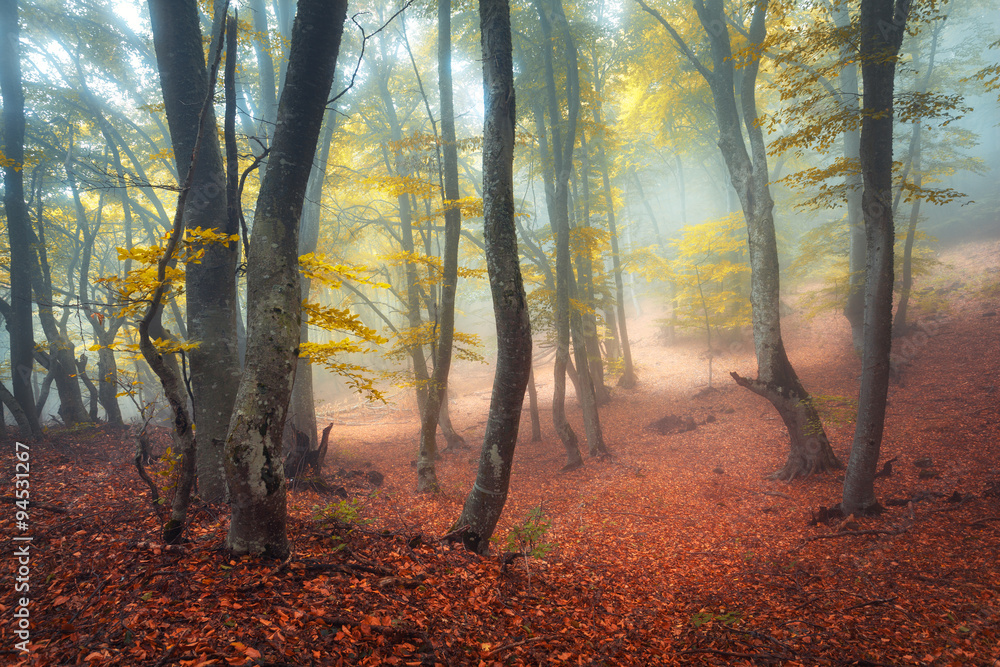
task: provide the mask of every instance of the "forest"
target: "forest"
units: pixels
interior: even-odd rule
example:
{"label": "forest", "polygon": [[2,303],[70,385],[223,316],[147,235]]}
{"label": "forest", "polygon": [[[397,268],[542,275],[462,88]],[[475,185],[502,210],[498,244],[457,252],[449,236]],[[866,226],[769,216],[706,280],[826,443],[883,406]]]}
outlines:
{"label": "forest", "polygon": [[1,185],[0,304],[0,438],[3,448],[0,663],[14,665],[255,665],[811,665],[1000,667],[1000,198],[1000,7],[995,0],[478,0],[360,0],[0,0]]}

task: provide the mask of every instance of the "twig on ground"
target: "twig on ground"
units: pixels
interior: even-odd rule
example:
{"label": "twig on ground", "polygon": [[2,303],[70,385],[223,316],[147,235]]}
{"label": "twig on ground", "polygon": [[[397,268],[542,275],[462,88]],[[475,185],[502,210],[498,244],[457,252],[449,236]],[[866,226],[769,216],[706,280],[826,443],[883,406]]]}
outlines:
{"label": "twig on ground", "polygon": [[166,651],[159,661],[153,667],[162,667],[168,663],[184,638],[190,633],[190,629],[187,629],[179,636],[174,644],[168,647]]}
{"label": "twig on ground", "polygon": [[524,645],[546,639],[550,636],[547,635],[542,635],[502,645],[492,649],[483,655],[487,656]]}

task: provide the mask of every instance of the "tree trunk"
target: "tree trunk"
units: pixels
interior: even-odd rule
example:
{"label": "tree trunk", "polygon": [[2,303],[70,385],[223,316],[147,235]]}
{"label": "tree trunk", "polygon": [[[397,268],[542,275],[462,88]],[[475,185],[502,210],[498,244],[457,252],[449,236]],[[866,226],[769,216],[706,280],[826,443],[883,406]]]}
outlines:
{"label": "tree trunk", "polygon": [[[910,147],[909,163],[915,173],[914,183],[917,193],[913,203],[904,246],[900,299],[893,325],[893,338],[906,336],[910,328],[907,322],[908,303],[912,286],[912,252],[922,199],[919,194],[922,184],[921,159],[922,124],[919,117],[914,124]],[[936,54],[939,37],[945,21],[940,21],[934,28],[926,72],[916,92],[923,94],[927,91],[934,68]],[[905,174],[900,189],[900,196],[905,185]],[[919,62],[915,57],[914,65],[919,72]],[[897,211],[894,204],[893,215]]]}
{"label": "tree trunk", "polygon": [[[574,469],[584,464],[579,450],[578,438],[567,420],[565,410],[566,378],[569,355],[569,333],[568,292],[566,296],[566,308],[560,307],[561,300],[558,280],[553,275],[551,288],[555,293],[556,307],[554,316],[556,332],[556,351],[554,363],[554,383],[552,407],[553,426],[566,451],[567,459],[563,469]],[[549,158],[548,141],[541,109],[537,105],[534,110],[540,155],[543,171],[547,208],[551,227],[556,233],[554,195],[555,191],[553,162]],[[543,46],[545,57],[547,86],[550,78],[554,87],[554,73],[550,50]],[[558,125],[553,123],[553,150],[558,150]],[[550,92],[549,98],[550,104],[555,94]]]}
{"label": "tree trunk", "polygon": [[[326,178],[330,147],[336,124],[335,112],[328,110],[316,160],[309,178],[300,224],[299,255],[316,252],[318,245],[321,210],[322,189]],[[318,433],[313,382],[313,370],[311,362],[304,362],[297,367],[289,411],[289,427],[285,431],[286,448],[291,434],[297,431],[309,437],[309,452],[318,449]],[[302,300],[309,300],[312,281],[306,276],[301,276]],[[303,322],[300,329],[300,344],[309,341],[308,322]]]}
{"label": "tree trunk", "polygon": [[301,292],[298,265],[298,228],[305,192],[333,79],[346,12],[346,0],[300,0],[294,26],[286,80],[279,104],[276,131],[256,207],[249,255],[247,364],[240,383],[226,445],[226,468],[232,514],[226,546],[235,554],[254,553],[283,559],[289,551],[286,529],[286,485],[281,461],[282,433],[297,362],[300,331]]}
{"label": "tree trunk", "polygon": [[[892,338],[899,338],[907,335],[909,328],[907,320],[908,303],[912,286],[912,251],[921,205],[921,199],[918,195],[914,200],[911,210],[904,247],[901,284],[899,301],[892,329]],[[920,171],[920,142],[921,124],[918,120],[914,125],[913,131],[915,135],[914,143],[913,168],[915,170],[914,185],[918,190],[922,185],[922,175]]]}
{"label": "tree trunk", "polygon": [[[31,428],[27,416],[11,392],[0,381],[0,400],[5,407],[11,411],[16,423],[23,433],[30,433]],[[0,409],[0,418],[3,418],[3,413]]]}
{"label": "tree trunk", "polygon": [[438,61],[441,119],[441,139],[443,158],[443,200],[445,224],[445,242],[443,262],[443,280],[440,306],[437,310],[437,337],[433,375],[430,380],[426,405],[423,413],[418,462],[418,491],[437,491],[433,462],[437,449],[435,438],[442,405],[447,401],[447,385],[452,356],[455,301],[458,276],[458,251],[461,232],[461,210],[451,203],[460,198],[456,136],[454,116],[451,58],[451,0],[438,0]]}
{"label": "tree trunk", "polygon": [[[207,243],[201,262],[188,264],[186,268],[187,336],[199,345],[189,352],[195,423],[197,427],[197,465],[200,494],[208,502],[222,501],[225,491],[225,469],[223,448],[240,375],[236,336],[236,270],[238,243]],[[165,107],[178,174],[187,173],[194,145],[198,140],[198,115],[209,84],[195,0],[149,0],[149,9]],[[184,218],[187,227],[208,229],[229,235],[239,234],[232,226],[227,215],[226,179],[214,113],[210,107],[206,124],[208,129],[196,168]]]}
{"label": "tree trunk", "polygon": [[[595,390],[589,368],[586,346],[579,311],[570,308],[570,300],[576,297],[576,288],[570,256],[569,241],[569,181],[572,171],[572,161],[580,103],[577,52],[560,0],[555,0],[551,7],[545,7],[543,0],[534,0],[547,43],[542,52],[546,61],[546,82],[552,138],[554,173],[554,187],[546,186],[546,196],[550,219],[556,235],[556,308],[558,344],[557,363],[571,336],[578,375],[578,399],[582,409],[588,449],[592,456],[606,453],[597,408]],[[562,30],[567,58],[567,92],[568,114],[564,139],[559,127],[561,118],[556,93],[550,43],[553,23],[557,23]],[[557,366],[557,386],[560,372]]]}
{"label": "tree trunk", "polygon": [[[852,165],[845,179],[849,235],[849,268],[848,291],[844,314],[851,327],[853,347],[860,355],[862,348],[864,309],[865,259],[866,246],[862,201],[863,182],[860,170],[860,131],[852,126],[843,132],[843,156]],[[860,116],[857,64],[854,60],[854,43],[843,46],[841,57],[844,62],[839,75],[840,103],[851,118]],[[850,18],[846,3],[833,3],[833,14],[835,25],[842,30],[850,30]]]}
{"label": "tree trunk", "polygon": [[532,432],[532,442],[540,442],[542,439],[541,426],[537,395],[532,364],[532,368],[529,377],[529,382],[527,388],[529,396],[529,409]]}
{"label": "tree trunk", "polygon": [[[719,146],[746,220],[751,268],[751,297],[754,340],[758,371],[756,379],[743,378],[734,372],[732,376],[737,383],[766,398],[773,404],[788,429],[790,449],[786,464],[771,477],[787,480],[841,466],[832,450],[810,396],[801,384],[787,357],[781,336],[779,306],[779,267],[766,151],[761,128],[757,121],[755,89],[760,60],[752,60],[743,69],[741,91],[742,117],[750,142],[748,153],[741,126],[741,114],[737,107],[734,90],[735,65],[728,29],[718,29],[727,23],[723,0],[696,1],[696,10],[710,42],[713,67],[709,71],[660,14],[639,0],[644,9],[660,21],[710,85],[720,134]],[[766,1],[757,0],[748,33],[751,47],[763,45],[766,35]]]}
{"label": "tree trunk", "polygon": [[18,13],[17,0],[0,0],[0,34],[4,35],[0,49],[0,85],[3,101],[3,152],[7,161],[4,166],[4,201],[7,223],[10,254],[10,317],[6,318],[10,339],[11,376],[13,393],[25,417],[30,433],[24,432],[21,437],[29,436],[36,440],[42,437],[31,384],[34,349],[31,284],[32,240],[31,226],[24,197],[23,169],[25,124],[24,103],[20,62]]}
{"label": "tree trunk", "polygon": [[860,54],[864,91],[860,157],[864,182],[863,205],[867,244],[864,334],[859,408],[853,444],[843,486],[842,512],[846,515],[866,512],[877,508],[874,484],[884,426],[890,368],[892,312],[894,230],[891,206],[892,180],[893,95],[896,58],[903,38],[910,3],[906,0],[862,0],[860,12],[861,49]]}
{"label": "tree trunk", "polygon": [[[598,155],[601,165],[601,172],[610,238],[613,270],[616,292],[617,327],[620,334],[619,339],[623,360],[623,373],[617,382],[618,386],[628,389],[636,386],[636,380],[627,327],[627,321],[624,303],[624,286],[621,267],[621,257],[614,206],[613,195],[610,182],[608,162],[603,140],[598,142]],[[601,125],[600,107],[595,107],[594,113],[595,123]],[[600,90],[597,97],[600,99]]]}
{"label": "tree trunk", "polygon": [[[580,314],[582,333],[586,343],[587,358],[595,393],[595,401],[598,406],[608,404],[611,399],[610,392],[604,382],[604,369],[597,329],[597,318],[593,271],[593,259],[588,245],[575,258],[578,281],[585,309]],[[581,158],[580,179],[582,194],[582,213],[579,227],[590,228],[590,196],[589,175],[590,169],[589,148],[584,131],[580,131],[580,149]]]}
{"label": "tree trunk", "polygon": [[[413,367],[418,412],[422,416],[425,412],[430,379],[424,347],[418,339],[422,323],[419,278],[414,253],[413,223],[412,204],[408,194],[401,192],[397,197],[399,216],[399,238],[402,249],[408,255],[404,269],[407,288],[405,300],[408,329],[403,335],[410,338],[407,345]],[[402,129],[388,85],[389,72],[380,72],[378,79],[379,92],[384,108],[392,139],[396,146],[402,139]],[[434,463],[437,457],[436,443],[422,443],[422,447],[434,444],[435,449],[419,455],[417,476],[419,488],[428,489],[437,488],[437,482]],[[394,163],[390,163],[387,149],[383,146],[383,157],[388,170],[395,170],[397,176],[409,176],[399,149],[395,149]],[[384,63],[392,62],[388,54],[383,52]]]}
{"label": "tree trunk", "polygon": [[498,348],[493,390],[477,477],[456,525],[467,528],[462,540],[467,548],[485,554],[506,500],[523,399],[531,368],[532,344],[527,304],[520,271],[514,220],[513,157],[515,130],[515,101],[509,7],[508,0],[480,0],[485,109],[483,157],[484,240],[496,321]]}

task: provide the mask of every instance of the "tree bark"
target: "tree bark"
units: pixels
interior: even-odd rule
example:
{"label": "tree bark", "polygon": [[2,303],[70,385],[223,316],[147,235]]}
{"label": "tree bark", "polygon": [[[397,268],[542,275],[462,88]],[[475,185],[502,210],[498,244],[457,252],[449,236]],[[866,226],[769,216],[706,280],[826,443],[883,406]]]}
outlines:
{"label": "tree bark", "polygon": [[896,58],[902,41],[910,0],[862,0],[860,12],[860,55],[864,90],[860,157],[864,182],[863,205],[867,244],[864,334],[859,408],[853,444],[843,486],[842,512],[847,515],[872,511],[877,505],[874,482],[883,434],[890,369],[892,312],[894,229],[891,203],[892,193],[893,98]]}
{"label": "tree bark", "polygon": [[31,226],[24,197],[23,169],[25,124],[24,105],[20,60],[18,10],[16,0],[0,0],[0,33],[3,37],[0,47],[0,85],[3,101],[3,151],[7,161],[4,166],[4,198],[10,253],[10,317],[6,318],[10,339],[11,378],[13,394],[25,417],[30,433],[22,434],[37,440],[42,437],[31,384],[34,349],[31,283]]}
{"label": "tree bark", "polygon": [[284,558],[289,550],[286,529],[286,486],[281,457],[283,429],[299,351],[301,296],[298,265],[299,224],[305,191],[334,74],[346,13],[346,0],[300,0],[294,25],[286,80],[279,104],[276,131],[256,207],[249,255],[247,363],[238,390],[226,445],[226,468],[232,514],[226,546],[235,554],[249,553]]}
{"label": "tree bark", "polygon": [[515,102],[509,0],[480,0],[480,11],[485,108],[483,156],[484,228],[487,263],[496,319],[498,352],[491,403],[477,476],[457,523],[461,527],[468,527],[462,539],[466,547],[480,553],[488,552],[490,539],[505,504],[524,395],[531,368],[532,343],[527,304],[520,269],[514,220],[513,157],[515,130]]}
{"label": "tree bark", "polygon": [[[197,425],[197,465],[200,494],[209,502],[222,501],[225,491],[225,474],[223,449],[240,374],[236,335],[236,270],[238,243],[211,243],[203,247],[204,254],[198,263],[188,263],[186,270],[187,336],[199,345],[189,352],[194,403],[194,420]],[[193,148],[198,139],[198,115],[209,84],[195,0],[149,0],[150,17],[166,112],[178,174],[187,173]],[[238,234],[227,216],[226,177],[213,108],[209,108],[205,136],[183,218],[188,228],[202,228],[229,235]]]}

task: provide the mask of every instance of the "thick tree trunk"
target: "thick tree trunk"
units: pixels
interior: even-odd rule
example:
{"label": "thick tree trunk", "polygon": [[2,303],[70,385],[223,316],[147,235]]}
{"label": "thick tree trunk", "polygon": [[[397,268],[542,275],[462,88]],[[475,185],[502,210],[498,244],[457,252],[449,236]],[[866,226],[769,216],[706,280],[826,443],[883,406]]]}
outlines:
{"label": "thick tree trunk", "polygon": [[286,82],[279,104],[276,131],[255,212],[253,232],[249,254],[247,364],[240,383],[226,445],[226,468],[232,514],[226,546],[235,554],[250,553],[285,558],[289,549],[286,531],[286,486],[281,458],[282,434],[299,351],[301,295],[298,265],[298,228],[307,181],[316,150],[325,107],[329,98],[346,12],[347,0],[300,0],[294,25]]}
{"label": "thick tree trunk", "polygon": [[891,204],[892,182],[893,95],[896,57],[902,41],[910,3],[906,0],[862,0],[860,14],[861,47],[860,53],[864,91],[861,137],[861,164],[864,181],[863,207],[867,242],[865,298],[864,341],[858,415],[851,454],[844,480],[842,510],[845,515],[871,511],[877,507],[874,484],[883,433],[889,382],[892,320],[894,228]]}
{"label": "thick tree trunk", "polygon": [[[199,345],[189,352],[197,439],[199,490],[204,500],[212,502],[222,501],[225,491],[225,475],[223,449],[240,375],[236,336],[236,270],[238,243],[206,244],[201,262],[188,264],[186,268],[187,337]],[[209,84],[195,0],[149,0],[149,9],[165,107],[178,174],[186,174],[198,135],[198,115]],[[214,113],[210,107],[206,123],[207,129],[183,217],[187,228],[202,228],[229,235],[239,234],[227,215],[226,179]]]}
{"label": "thick tree trunk", "polygon": [[490,539],[505,504],[524,395],[530,372],[532,344],[527,304],[520,269],[514,220],[513,155],[515,128],[515,105],[509,7],[508,0],[480,0],[485,109],[483,157],[484,235],[497,330],[498,350],[492,397],[476,481],[466,500],[457,525],[467,528],[462,540],[468,549],[483,553],[488,552]]}
{"label": "thick tree trunk", "polygon": [[24,105],[20,61],[18,11],[16,0],[0,0],[0,33],[3,37],[0,47],[0,85],[3,101],[3,152],[7,162],[4,166],[4,199],[10,254],[10,317],[6,318],[10,339],[11,376],[13,393],[29,428],[22,436],[40,440],[42,436],[31,385],[34,349],[31,290],[32,240],[31,226],[24,197],[23,169],[25,124]]}
{"label": "thick tree trunk", "polygon": [[[7,409],[11,411],[16,423],[23,433],[30,433],[31,429],[27,416],[11,392],[0,381],[0,401]],[[0,418],[3,418],[3,413],[0,409]]]}
{"label": "thick tree trunk", "polygon": [[451,363],[454,329],[454,316],[458,271],[458,251],[461,232],[461,210],[451,203],[460,198],[456,136],[454,116],[451,58],[451,0],[438,0],[438,63],[441,118],[441,139],[443,159],[443,198],[445,225],[445,242],[443,262],[443,280],[440,306],[437,310],[438,317],[437,338],[433,372],[428,389],[428,395],[422,419],[418,465],[418,491],[436,491],[436,480],[426,472],[433,472],[433,457],[437,450],[435,439],[442,406],[447,402],[447,386]]}

